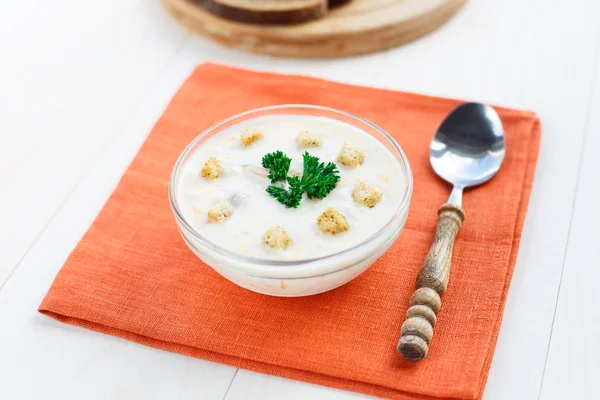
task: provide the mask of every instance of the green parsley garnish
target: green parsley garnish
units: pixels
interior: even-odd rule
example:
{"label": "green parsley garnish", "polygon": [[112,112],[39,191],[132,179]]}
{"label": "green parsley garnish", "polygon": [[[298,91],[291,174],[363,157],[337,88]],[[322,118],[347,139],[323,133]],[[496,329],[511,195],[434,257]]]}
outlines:
{"label": "green parsley garnish", "polygon": [[264,168],[269,169],[270,172],[267,177],[271,180],[271,183],[274,183],[278,181],[282,181],[286,180],[288,173],[290,167],[291,159],[285,155],[282,151],[277,151],[272,153],[266,154],[262,159],[262,164]]}
{"label": "green parsley garnish", "polygon": [[287,177],[288,187],[289,185],[289,191],[279,186],[271,185],[266,189],[267,193],[274,197],[282,204],[289,208],[296,208],[300,204],[304,192],[300,184],[300,180],[296,175],[291,177]]}
{"label": "green parsley garnish", "polygon": [[340,179],[339,172],[336,165],[331,162],[327,164],[319,162],[319,158],[311,155],[306,151],[303,156],[304,165],[301,183],[304,190],[310,198],[315,198],[322,199],[335,188]]}
{"label": "green parsley garnish", "polygon": [[[287,176],[291,161],[281,150],[265,155],[262,160],[263,167],[269,170],[268,178],[271,180],[271,185],[265,190],[273,197],[282,204],[289,208],[294,208],[298,207],[302,199],[303,193],[306,192],[309,198],[323,199],[328,194],[335,188],[340,179],[339,172],[336,165],[331,162],[326,164],[320,162],[319,158],[311,155],[307,151],[303,155],[303,160],[304,164],[302,178],[295,176]],[[273,184],[285,180],[288,185],[288,189]]]}

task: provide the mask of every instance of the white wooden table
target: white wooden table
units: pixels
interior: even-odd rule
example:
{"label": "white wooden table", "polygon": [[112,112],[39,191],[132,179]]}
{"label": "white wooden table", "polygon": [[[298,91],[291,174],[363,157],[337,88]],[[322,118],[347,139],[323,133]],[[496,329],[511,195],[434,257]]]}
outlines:
{"label": "white wooden table", "polygon": [[190,36],[165,16],[157,0],[104,0],[95,2],[76,0],[0,0],[0,399],[320,399],[359,399],[361,395],[264,375],[150,348],[113,337],[65,325],[38,314],[36,309],[65,259],[93,220],[172,95],[196,64],[207,60],[255,69],[310,75],[347,82],[474,100],[538,111],[544,125],[541,152],[523,238],[485,394],[485,399],[600,399],[600,388],[595,381],[600,375],[600,231],[600,155],[600,3],[596,0],[472,0],[457,17],[436,33],[401,48],[360,58],[318,61],[275,59],[238,53]]}

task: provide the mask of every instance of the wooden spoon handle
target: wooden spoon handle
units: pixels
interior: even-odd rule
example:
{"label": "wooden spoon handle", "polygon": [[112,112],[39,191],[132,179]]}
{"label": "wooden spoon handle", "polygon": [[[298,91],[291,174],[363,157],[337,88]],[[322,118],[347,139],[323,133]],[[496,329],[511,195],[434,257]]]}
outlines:
{"label": "wooden spoon handle", "polygon": [[438,219],[435,237],[416,282],[416,289],[410,300],[410,307],[406,314],[406,319],[401,328],[401,337],[398,343],[397,351],[407,360],[416,361],[420,360],[427,355],[428,347],[433,335],[433,327],[436,321],[436,316],[441,307],[441,298],[448,285],[453,248],[455,240],[465,216],[464,211],[461,207],[450,204],[444,204],[438,211]]}

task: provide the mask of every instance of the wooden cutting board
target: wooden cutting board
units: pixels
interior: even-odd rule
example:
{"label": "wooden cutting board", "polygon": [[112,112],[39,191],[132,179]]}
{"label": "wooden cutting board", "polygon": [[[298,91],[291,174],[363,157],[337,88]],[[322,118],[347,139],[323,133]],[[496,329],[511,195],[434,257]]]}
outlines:
{"label": "wooden cutting board", "polygon": [[330,11],[328,15],[322,19],[302,24],[294,25],[264,26],[240,23],[214,16],[189,0],[161,0],[171,15],[183,25],[194,32],[230,47],[251,52],[286,57],[318,58],[348,56],[372,52],[396,46],[418,38],[438,28],[460,9],[467,0],[354,0]]}

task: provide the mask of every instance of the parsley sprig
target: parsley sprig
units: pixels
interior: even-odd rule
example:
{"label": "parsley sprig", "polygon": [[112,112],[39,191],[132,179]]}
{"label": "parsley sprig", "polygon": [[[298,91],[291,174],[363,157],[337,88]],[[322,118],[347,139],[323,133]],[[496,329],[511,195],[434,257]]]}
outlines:
{"label": "parsley sprig", "polygon": [[[273,197],[282,204],[289,208],[294,208],[298,207],[302,199],[304,192],[306,192],[309,198],[323,199],[335,188],[340,179],[339,172],[336,165],[331,162],[327,164],[320,162],[319,158],[311,155],[307,151],[303,155],[303,171],[302,178],[295,176],[288,176],[291,159],[285,155],[282,151],[277,151],[263,156],[262,163],[263,167],[269,170],[268,178],[271,180],[271,185],[265,190]],[[281,181],[286,181],[288,189],[274,184]]]}
{"label": "parsley sprig", "polygon": [[270,173],[266,176],[271,180],[271,183],[275,183],[279,181],[286,180],[288,173],[290,167],[291,159],[285,155],[282,151],[277,151],[272,153],[266,154],[262,159],[262,164],[264,168],[269,169]]}
{"label": "parsley sprig", "polygon": [[267,187],[266,191],[278,201],[282,204],[289,208],[296,208],[300,204],[304,192],[300,184],[300,180],[296,175],[291,177],[287,177],[287,180],[289,189],[287,190],[282,187],[274,185]]}

